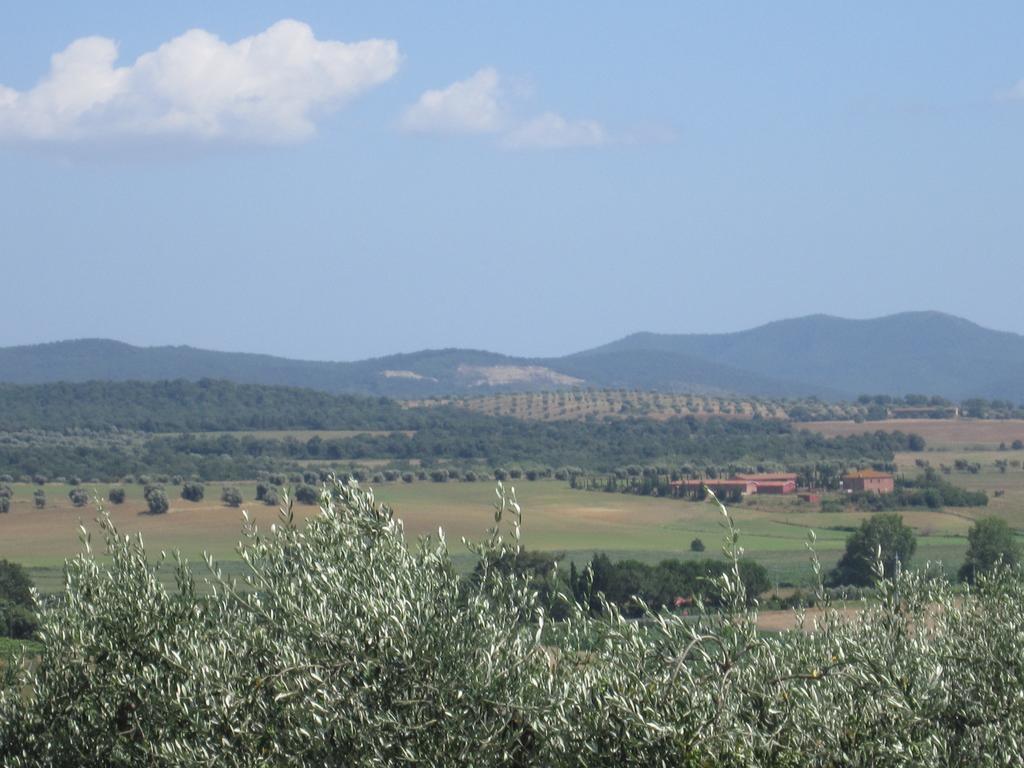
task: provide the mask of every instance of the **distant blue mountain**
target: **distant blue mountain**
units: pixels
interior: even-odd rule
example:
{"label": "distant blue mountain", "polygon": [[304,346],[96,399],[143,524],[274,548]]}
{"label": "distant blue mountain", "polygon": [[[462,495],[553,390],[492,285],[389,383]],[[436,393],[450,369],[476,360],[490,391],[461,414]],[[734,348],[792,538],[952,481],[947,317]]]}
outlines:
{"label": "distant blue mountain", "polygon": [[963,319],[936,312],[911,312],[868,320],[851,320],[822,315],[779,321],[741,332],[722,334],[635,334],[599,347],[559,358],[517,358],[484,351],[457,349],[430,350],[353,362],[304,361],[266,355],[209,351],[185,346],[138,347],[114,341],[90,339],[0,349],[0,381],[20,384],[62,381],[114,380],[221,379],[242,383],[292,385],[335,393],[357,393],[403,398],[571,387],[619,387],[666,391],[722,393],[776,397],[814,395],[828,399],[848,398],[862,393],[935,394],[959,400],[977,396],[1024,402],[1024,336],[986,329]]}

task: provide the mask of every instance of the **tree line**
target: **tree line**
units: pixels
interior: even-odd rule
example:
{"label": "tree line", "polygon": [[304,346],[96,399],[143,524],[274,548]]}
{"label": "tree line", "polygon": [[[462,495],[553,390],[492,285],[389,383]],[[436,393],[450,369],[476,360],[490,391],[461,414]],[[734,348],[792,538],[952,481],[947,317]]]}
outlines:
{"label": "tree line", "polygon": [[260,473],[317,462],[339,464],[382,459],[400,467],[415,461],[495,468],[515,464],[537,467],[575,466],[589,471],[608,472],[629,464],[647,465],[655,463],[709,467],[770,462],[785,466],[819,462],[867,463],[891,462],[895,453],[921,444],[918,436],[883,432],[828,438],[777,421],[680,418],[658,422],[634,418],[602,422],[529,422],[508,418],[474,416],[425,426],[413,433],[395,432],[304,440],[227,434],[211,435],[65,434],[35,431],[0,434],[0,474],[15,476],[79,477],[112,480],[129,474],[160,473],[221,480],[254,478]]}

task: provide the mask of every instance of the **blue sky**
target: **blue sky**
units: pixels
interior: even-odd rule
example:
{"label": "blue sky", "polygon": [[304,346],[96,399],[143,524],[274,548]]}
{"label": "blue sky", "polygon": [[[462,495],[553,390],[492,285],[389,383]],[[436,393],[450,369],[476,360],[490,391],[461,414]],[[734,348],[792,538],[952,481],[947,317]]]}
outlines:
{"label": "blue sky", "polygon": [[725,331],[816,312],[861,318],[914,309],[939,309],[1000,329],[1024,332],[1020,301],[1024,254],[1024,8],[1014,3],[735,4],[507,3],[98,3],[17,4],[0,11],[0,257],[4,286],[0,346],[79,337],[110,337],[140,344],[181,344],[322,359],[354,359],[429,347],[466,346],[531,356],[568,353],[639,330],[671,332]]}

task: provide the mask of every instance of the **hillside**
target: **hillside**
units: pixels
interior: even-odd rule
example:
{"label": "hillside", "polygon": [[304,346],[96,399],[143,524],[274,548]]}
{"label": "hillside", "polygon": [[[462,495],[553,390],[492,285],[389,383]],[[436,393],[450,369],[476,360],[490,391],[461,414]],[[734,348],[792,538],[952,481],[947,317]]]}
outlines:
{"label": "hillside", "polygon": [[982,328],[970,321],[937,312],[913,312],[866,320],[852,320],[822,315],[779,321],[745,331],[726,334],[634,334],[612,343],[575,355],[570,359],[586,359],[614,353],[643,351],[694,357],[715,364],[739,368],[753,376],[801,382],[811,395],[816,387],[851,396],[863,393],[893,393],[925,392],[957,400],[979,397],[1024,401],[1024,336]]}
{"label": "hillside", "polygon": [[297,386],[338,394],[365,394],[407,399],[567,388],[622,388],[657,391],[780,397],[815,396],[833,400],[848,399],[863,393],[927,393],[957,400],[978,397],[1024,402],[1024,336],[985,329],[969,321],[935,312],[914,312],[867,320],[852,320],[820,315],[770,323],[747,331],[724,334],[664,334],[638,333],[596,348],[558,358],[518,358],[484,351],[456,349],[430,350],[353,362],[304,361],[258,354],[219,352],[186,347],[139,347],[108,340],[80,340],[0,349],[0,382],[23,384],[65,381],[114,380],[224,379],[240,383]]}

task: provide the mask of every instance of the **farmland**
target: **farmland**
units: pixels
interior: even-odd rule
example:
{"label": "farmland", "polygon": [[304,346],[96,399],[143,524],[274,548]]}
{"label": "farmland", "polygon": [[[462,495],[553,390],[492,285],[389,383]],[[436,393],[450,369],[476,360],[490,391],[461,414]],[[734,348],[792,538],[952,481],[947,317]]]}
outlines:
{"label": "farmland", "polygon": [[974,447],[994,449],[1004,442],[1008,447],[1016,440],[1024,440],[1024,419],[963,419],[895,419],[877,422],[857,423],[853,421],[817,421],[798,424],[800,428],[821,433],[827,437],[856,435],[876,430],[913,432],[923,437],[931,450],[960,450]]}
{"label": "farmland", "polygon": [[[697,557],[688,549],[692,538],[702,538],[713,556],[721,537],[720,514],[709,504],[669,499],[571,490],[564,481],[542,480],[515,484],[524,510],[524,545],[531,549],[565,552],[567,558],[583,563],[597,550],[614,557],[654,562],[667,557]],[[818,507],[790,498],[752,497],[732,507],[749,556],[765,564],[776,581],[801,583],[809,577],[805,545],[808,529],[815,529],[819,554],[826,567],[835,564],[849,531],[868,515],[860,510],[826,514]],[[219,559],[234,561],[242,510],[220,505],[218,484],[208,484],[207,499],[196,504],[176,498],[176,489],[168,488],[172,506],[168,515],[146,515],[140,486],[128,486],[125,504],[108,508],[123,533],[140,532],[151,551],[178,549],[195,561],[206,550]],[[79,550],[77,525],[94,517],[91,507],[73,508],[67,498],[67,487],[48,483],[45,493],[52,502],[43,511],[31,508],[32,486],[17,483],[11,513],[0,517],[0,556],[26,564],[42,590],[59,588],[61,562]],[[491,482],[449,483],[384,484],[375,490],[379,499],[394,506],[410,538],[433,534],[443,527],[456,561],[469,565],[459,537],[480,538],[490,523]],[[1024,471],[1010,478],[993,470],[954,481],[991,490],[1001,482],[1007,495],[995,500],[989,510],[917,510],[904,513],[904,518],[919,534],[917,561],[942,559],[951,568],[957,567],[966,548],[965,536],[973,517],[992,510],[1006,515],[1016,527],[1024,524]],[[276,509],[254,501],[254,483],[241,483],[244,507],[264,530],[276,519]],[[295,506],[299,518],[317,513],[314,506]],[[907,454],[900,462],[912,468],[916,454]]]}

